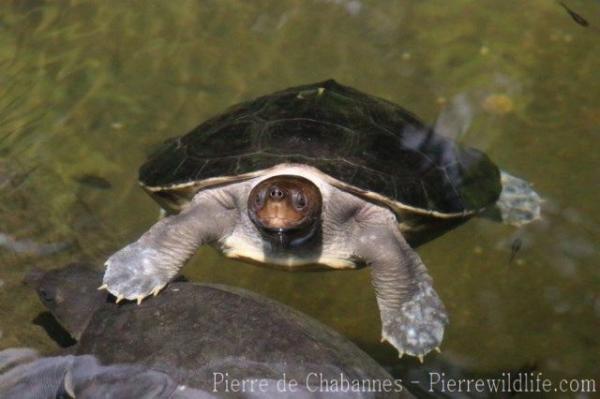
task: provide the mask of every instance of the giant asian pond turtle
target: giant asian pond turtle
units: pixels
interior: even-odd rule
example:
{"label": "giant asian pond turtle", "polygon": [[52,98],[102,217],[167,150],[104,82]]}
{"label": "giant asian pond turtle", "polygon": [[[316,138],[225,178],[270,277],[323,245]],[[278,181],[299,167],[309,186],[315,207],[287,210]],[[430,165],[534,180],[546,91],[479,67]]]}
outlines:
{"label": "giant asian pond turtle", "polygon": [[227,256],[297,270],[316,265],[336,269],[347,269],[370,266],[382,324],[382,339],[391,343],[402,354],[422,356],[440,345],[448,318],[443,305],[432,285],[432,280],[414,247],[464,222],[471,217],[495,207],[505,222],[520,225],[539,217],[540,199],[527,182],[500,171],[484,153],[461,145],[436,133],[399,106],[329,80],[323,82],[287,89],[234,106],[226,112],[205,122],[184,136],[169,140],[140,168],[139,183],[170,215],[159,221],[137,240],[114,254],[107,260],[103,286],[119,299],[141,300],[151,294],[157,294],[178,272],[200,245],[210,244]]}

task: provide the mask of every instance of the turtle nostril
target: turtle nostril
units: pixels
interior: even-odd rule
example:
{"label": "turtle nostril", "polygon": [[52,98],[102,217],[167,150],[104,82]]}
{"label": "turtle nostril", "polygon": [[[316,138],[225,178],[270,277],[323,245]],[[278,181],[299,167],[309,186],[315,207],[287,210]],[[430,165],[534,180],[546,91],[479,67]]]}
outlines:
{"label": "turtle nostril", "polygon": [[270,197],[275,200],[280,200],[284,198],[285,196],[284,192],[280,189],[276,187],[272,187],[270,191]]}

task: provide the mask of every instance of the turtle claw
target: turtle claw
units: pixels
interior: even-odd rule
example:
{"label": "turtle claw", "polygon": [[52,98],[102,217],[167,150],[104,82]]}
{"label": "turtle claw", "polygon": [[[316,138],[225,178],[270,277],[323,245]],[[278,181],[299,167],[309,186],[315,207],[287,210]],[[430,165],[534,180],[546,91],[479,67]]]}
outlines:
{"label": "turtle claw", "polygon": [[434,350],[438,353],[442,353],[441,349],[439,348],[441,347],[435,347]]}
{"label": "turtle claw", "polygon": [[382,314],[382,338],[396,348],[400,355],[406,354],[417,357],[421,360],[425,355],[439,346],[443,339],[445,325],[449,322],[442,303],[430,285],[421,284],[417,293],[408,301],[404,302],[400,308],[384,308]]}
{"label": "turtle claw", "polygon": [[122,295],[117,295],[116,298],[115,303],[117,304],[123,300],[124,298],[124,296]]}
{"label": "turtle claw", "polygon": [[157,296],[164,287],[164,285],[162,286],[158,286],[154,288],[151,292],[151,293],[153,296]]}
{"label": "turtle claw", "polygon": [[153,249],[145,247],[137,242],[129,245],[112,255],[106,263],[106,268],[103,280],[103,285],[114,297],[135,301],[139,304],[142,300],[150,295],[157,295],[164,286],[170,281],[173,276],[170,270],[164,267],[160,253]]}
{"label": "turtle claw", "polygon": [[108,290],[108,286],[105,284],[103,284],[96,289],[98,290]]}
{"label": "turtle claw", "polygon": [[424,362],[424,357],[423,355],[419,355],[417,356],[420,363],[423,364]]}

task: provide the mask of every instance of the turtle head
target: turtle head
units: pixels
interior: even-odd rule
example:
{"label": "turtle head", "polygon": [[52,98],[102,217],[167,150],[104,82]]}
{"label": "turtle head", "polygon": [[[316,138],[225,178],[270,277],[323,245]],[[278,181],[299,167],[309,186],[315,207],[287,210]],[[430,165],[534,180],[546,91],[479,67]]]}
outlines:
{"label": "turtle head", "polygon": [[25,284],[35,289],[42,303],[67,332],[74,338],[78,339],[85,328],[94,311],[106,301],[106,293],[98,291],[97,287],[101,284],[102,273],[82,264],[71,264],[63,268],[46,272],[34,269],[25,277]]}
{"label": "turtle head", "polygon": [[308,179],[293,175],[277,175],[261,182],[253,188],[248,199],[248,212],[250,218],[265,239],[278,247],[286,248],[301,245],[317,235],[321,222],[322,196],[317,186]]}

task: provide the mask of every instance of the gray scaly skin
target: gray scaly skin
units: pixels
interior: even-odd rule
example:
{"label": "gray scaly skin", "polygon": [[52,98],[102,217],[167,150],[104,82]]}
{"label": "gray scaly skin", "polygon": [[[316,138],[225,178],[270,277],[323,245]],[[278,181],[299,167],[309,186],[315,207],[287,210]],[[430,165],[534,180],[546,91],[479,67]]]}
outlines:
{"label": "gray scaly skin", "polygon": [[[206,244],[212,245],[229,257],[248,259],[280,266],[292,270],[303,266],[316,264],[337,269],[370,266],[382,324],[382,340],[390,343],[401,353],[416,356],[422,360],[423,356],[440,345],[448,319],[445,309],[432,284],[432,280],[419,256],[410,246],[400,232],[401,219],[388,208],[365,200],[333,186],[329,177],[313,167],[299,164],[283,164],[264,171],[260,177],[200,191],[180,214],[163,218],[136,241],[108,258],[102,287],[117,297],[118,302],[123,299],[135,300],[139,303],[150,294],[156,295],[178,272],[199,246]],[[248,215],[247,203],[249,194],[261,181],[280,174],[302,176],[317,186],[322,196],[321,233],[319,245],[304,245],[288,250],[275,249],[264,240]],[[540,198],[526,182],[503,172],[502,179],[504,186],[496,207],[502,221],[510,224],[521,225],[539,217]]]}
{"label": "gray scaly skin", "polygon": [[227,191],[217,190],[200,192],[195,198],[192,205],[179,214],[163,218],[138,240],[115,253],[106,263],[106,271],[102,286],[108,289],[119,301],[123,299],[135,300],[139,303],[150,294],[156,295],[168,282],[174,278],[182,266],[194,253],[200,245],[217,243],[230,232],[239,217],[239,213]]}
{"label": "gray scaly skin", "polygon": [[277,174],[277,170],[255,179],[199,192],[188,207],[179,214],[162,219],[136,241],[111,256],[106,263],[103,287],[119,299],[140,300],[151,294],[155,294],[171,280],[200,245],[209,244],[231,257],[242,257],[291,268],[308,264],[319,264],[336,268],[351,268],[365,265],[370,266],[382,323],[382,340],[387,340],[402,354],[406,353],[420,358],[440,345],[448,318],[442,303],[432,286],[432,280],[419,257],[406,242],[400,233],[395,215],[391,210],[363,200],[328,184],[321,172],[307,165],[286,166],[286,174],[297,174],[309,179],[318,186],[323,197],[322,228],[322,240],[319,252],[312,248],[297,248],[287,253],[269,251],[247,214],[247,198],[251,189],[263,179]]}

